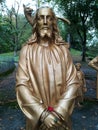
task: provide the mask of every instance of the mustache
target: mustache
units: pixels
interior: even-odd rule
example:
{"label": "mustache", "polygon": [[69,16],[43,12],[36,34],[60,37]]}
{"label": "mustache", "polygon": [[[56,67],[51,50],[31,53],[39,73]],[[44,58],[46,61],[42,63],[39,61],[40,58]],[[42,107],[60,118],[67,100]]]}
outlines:
{"label": "mustache", "polygon": [[47,26],[43,26],[43,28],[42,26],[40,30],[45,29],[51,29]]}

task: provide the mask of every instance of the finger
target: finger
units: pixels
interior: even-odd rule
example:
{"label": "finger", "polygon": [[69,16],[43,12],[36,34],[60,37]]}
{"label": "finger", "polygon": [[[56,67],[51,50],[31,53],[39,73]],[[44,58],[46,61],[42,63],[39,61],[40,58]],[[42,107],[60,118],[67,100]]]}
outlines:
{"label": "finger", "polygon": [[61,125],[59,121],[58,123],[53,121],[52,123],[51,121],[51,127],[55,127],[55,128]]}
{"label": "finger", "polygon": [[46,130],[47,128],[47,127],[44,123],[40,126],[40,130]]}
{"label": "finger", "polygon": [[48,129],[55,127],[54,126],[54,124],[50,124],[48,127]]}
{"label": "finger", "polygon": [[41,123],[40,130],[43,130],[44,125],[42,124]]}
{"label": "finger", "polygon": [[62,122],[58,121],[57,124],[58,125],[62,125]]}

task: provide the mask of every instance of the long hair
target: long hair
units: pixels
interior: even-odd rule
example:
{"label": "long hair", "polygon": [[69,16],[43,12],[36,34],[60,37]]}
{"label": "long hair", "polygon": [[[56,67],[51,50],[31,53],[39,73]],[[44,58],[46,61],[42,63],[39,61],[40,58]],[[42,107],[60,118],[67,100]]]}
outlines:
{"label": "long hair", "polygon": [[52,9],[53,8],[50,8],[46,6],[44,7],[42,7],[38,8],[33,18],[33,25],[32,23],[33,27],[33,31],[32,29],[33,33],[28,42],[31,43],[37,42],[38,38],[37,39],[38,35],[37,24],[38,17],[38,13],[41,8],[49,8],[51,11],[53,22],[53,26],[52,24],[53,28],[53,32],[52,39],[53,40],[55,44],[64,44],[65,43],[59,33],[59,30],[57,26],[57,18],[55,14]]}

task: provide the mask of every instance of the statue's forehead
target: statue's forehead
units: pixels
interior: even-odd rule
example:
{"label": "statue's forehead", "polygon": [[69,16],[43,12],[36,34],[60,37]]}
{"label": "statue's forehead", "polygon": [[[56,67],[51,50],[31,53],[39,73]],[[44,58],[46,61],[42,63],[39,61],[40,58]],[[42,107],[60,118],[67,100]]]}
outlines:
{"label": "statue's forehead", "polygon": [[38,15],[52,15],[52,12],[50,8],[40,8],[38,12]]}
{"label": "statue's forehead", "polygon": [[78,63],[75,65],[80,67],[81,65],[82,64]]}

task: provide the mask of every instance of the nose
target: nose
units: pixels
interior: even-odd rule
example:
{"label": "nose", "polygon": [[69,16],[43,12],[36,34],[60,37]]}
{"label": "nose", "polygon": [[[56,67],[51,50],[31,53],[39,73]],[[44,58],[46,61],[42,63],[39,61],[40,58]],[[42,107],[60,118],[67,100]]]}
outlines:
{"label": "nose", "polygon": [[47,18],[48,17],[44,16],[44,24],[47,24]]}

